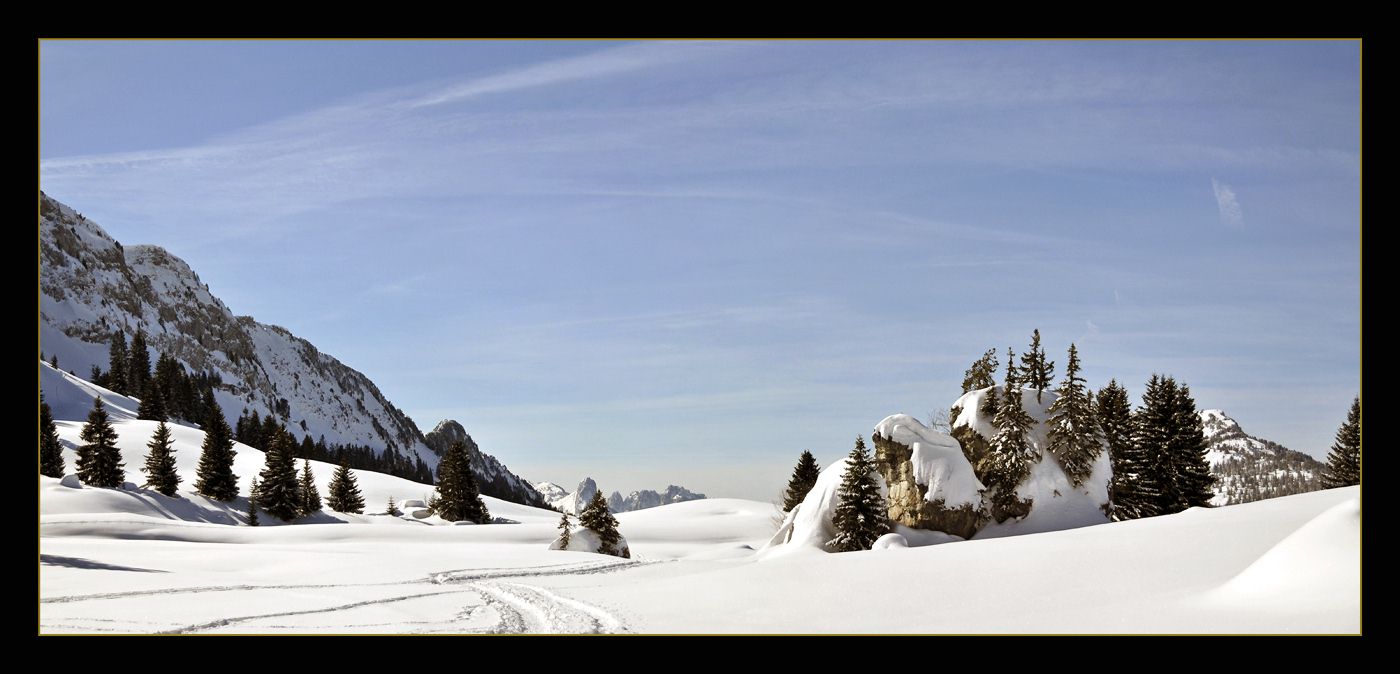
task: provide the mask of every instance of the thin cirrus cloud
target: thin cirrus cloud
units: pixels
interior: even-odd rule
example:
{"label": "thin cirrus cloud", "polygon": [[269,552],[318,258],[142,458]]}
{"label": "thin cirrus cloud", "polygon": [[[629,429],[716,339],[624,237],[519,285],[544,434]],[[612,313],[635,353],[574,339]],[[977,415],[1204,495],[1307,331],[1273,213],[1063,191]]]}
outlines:
{"label": "thin cirrus cloud", "polygon": [[1235,227],[1242,227],[1244,223],[1244,214],[1236,194],[1231,186],[1213,178],[1212,185],[1218,208],[1220,220],[1224,224]]}

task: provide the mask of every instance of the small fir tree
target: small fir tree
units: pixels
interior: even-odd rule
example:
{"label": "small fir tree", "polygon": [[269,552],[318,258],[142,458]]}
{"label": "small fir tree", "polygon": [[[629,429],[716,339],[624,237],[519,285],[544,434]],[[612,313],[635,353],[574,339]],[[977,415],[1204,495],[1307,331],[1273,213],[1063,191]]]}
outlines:
{"label": "small fir tree", "polygon": [[302,503],[299,481],[293,455],[294,445],[286,433],[278,432],[273,439],[265,457],[265,465],[259,476],[259,489],[257,495],[260,507],[268,514],[284,521],[290,521],[297,517]]}
{"label": "small fir tree", "polygon": [[300,479],[300,488],[301,502],[299,510],[301,517],[322,510],[322,503],[308,460],[304,459],[304,464]]}
{"label": "small fir tree", "polygon": [[1346,422],[1337,431],[1334,443],[1331,447],[1322,478],[1323,488],[1332,488],[1359,485],[1360,481],[1361,425],[1359,395],[1349,410]]}
{"label": "small fir tree", "polygon": [[83,483],[97,487],[120,488],[125,480],[124,465],[122,461],[120,451],[116,445],[117,435],[99,395],[94,400],[94,407],[81,431],[80,436],[85,444],[79,447],[77,465],[78,474]]}
{"label": "small fir tree", "polygon": [[1085,379],[1079,376],[1080,364],[1076,346],[1072,343],[1069,348],[1065,378],[1056,390],[1057,400],[1047,409],[1050,414],[1047,449],[1056,457],[1074,486],[1080,485],[1091,474],[1095,462],[1103,450],[1103,440],[1099,423],[1095,416],[1091,395],[1085,385]]}
{"label": "small fir tree", "polygon": [[1038,329],[1033,332],[1030,348],[1023,356],[1018,380],[1027,387],[1035,389],[1037,393],[1037,403],[1041,403],[1043,391],[1050,386],[1053,380],[1054,362],[1046,360]]}
{"label": "small fir tree", "polygon": [[838,492],[838,502],[833,517],[833,524],[838,534],[826,544],[839,552],[869,550],[876,539],[890,531],[886,504],[874,475],[875,469],[874,462],[861,436],[857,436],[854,449],[848,456],[841,485]]}
{"label": "small fir tree", "polygon": [[784,512],[789,512],[795,507],[800,504],[816,483],[820,470],[818,465],[810,451],[804,450],[795,468],[784,495]]}
{"label": "small fir tree", "polygon": [[617,528],[617,521],[609,509],[606,500],[600,488],[580,514],[579,519],[582,526],[594,532],[599,537],[599,546],[598,553],[613,556],[630,557],[630,552],[625,548],[620,548],[621,536]]}
{"label": "small fir tree", "polygon": [[49,365],[55,369],[59,369],[59,363],[58,359],[57,354],[52,354],[49,360]]}
{"label": "small fir tree", "polygon": [[561,519],[558,527],[561,531],[560,538],[562,549],[567,549],[570,543],[571,529],[571,521],[567,512],[561,514]]}
{"label": "small fir tree", "polygon": [[[1019,484],[1029,472],[1030,465],[1036,457],[1034,449],[1027,440],[1027,436],[1035,420],[1024,410],[1022,392],[1018,386],[1007,385],[1004,390],[1004,394],[993,421],[997,431],[990,443],[989,459],[987,465],[987,475],[983,482],[1005,498],[1010,498]],[[1014,382],[1016,373],[1009,357],[1007,379]]]}
{"label": "small fir tree", "polygon": [[51,409],[44,400],[41,392],[40,417],[40,440],[39,444],[40,462],[39,471],[41,475],[57,478],[62,478],[65,473],[66,467],[62,452],[62,447],[52,415]]}
{"label": "small fir tree", "polygon": [[999,366],[995,348],[987,350],[984,354],[971,365],[965,373],[962,383],[962,391],[965,393],[990,387],[995,386],[994,376]]}
{"label": "small fir tree", "polygon": [[201,454],[196,477],[195,487],[197,492],[209,498],[222,501],[231,501],[237,496],[238,490],[237,477],[233,472],[233,464],[236,453],[230,429],[223,415],[222,411],[213,399],[211,394],[205,402],[209,412],[204,424],[205,437],[201,449]]}
{"label": "small fir tree", "polygon": [[392,495],[390,495],[388,499],[388,503],[385,514],[396,517],[402,515],[402,511],[398,508]]}
{"label": "small fir tree", "polygon": [[257,511],[257,500],[256,495],[258,491],[258,484],[255,476],[251,481],[248,502],[248,509],[247,518],[249,526],[259,526]]}
{"label": "small fir tree", "polygon": [[1150,461],[1134,442],[1134,421],[1128,391],[1112,379],[1095,397],[1098,421],[1109,452],[1112,474],[1109,490],[1111,519],[1119,521],[1155,515],[1156,493],[1149,481]]}
{"label": "small fir tree", "polygon": [[363,512],[364,502],[355,477],[346,464],[342,463],[339,467],[328,487],[328,494],[327,505],[334,511],[346,513],[359,514]]}
{"label": "small fir tree", "polygon": [[120,330],[112,335],[109,345],[109,367],[106,377],[106,386],[112,391],[126,395],[136,394],[140,393],[131,391],[127,388],[127,349],[125,337]]}
{"label": "small fir tree", "polygon": [[176,469],[171,431],[165,421],[161,421],[148,445],[149,451],[145,459],[145,463],[141,470],[147,475],[145,486],[151,487],[161,494],[171,497],[175,496],[178,484],[182,481]]}
{"label": "small fir tree", "polygon": [[146,391],[151,373],[151,365],[144,330],[139,327],[132,339],[128,356],[126,378],[128,389],[133,393]]}

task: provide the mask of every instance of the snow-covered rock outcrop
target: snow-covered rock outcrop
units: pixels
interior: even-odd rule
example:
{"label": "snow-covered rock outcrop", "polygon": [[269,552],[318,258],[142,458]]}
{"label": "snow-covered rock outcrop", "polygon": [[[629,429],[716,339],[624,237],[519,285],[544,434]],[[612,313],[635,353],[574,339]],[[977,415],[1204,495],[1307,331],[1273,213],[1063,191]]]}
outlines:
{"label": "snow-covered rock outcrop", "polygon": [[889,487],[886,497],[891,521],[915,528],[940,531],[966,538],[975,534],[982,524],[982,484],[955,438],[926,427],[915,418],[903,414],[888,416],[876,426],[872,434],[876,464]]}

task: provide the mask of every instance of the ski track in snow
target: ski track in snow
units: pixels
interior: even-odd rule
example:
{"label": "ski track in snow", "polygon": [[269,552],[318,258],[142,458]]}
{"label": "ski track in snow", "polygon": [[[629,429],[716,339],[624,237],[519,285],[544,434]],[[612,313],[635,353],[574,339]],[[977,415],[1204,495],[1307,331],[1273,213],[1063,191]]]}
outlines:
{"label": "ski track in snow", "polygon": [[[336,613],[368,606],[382,605],[452,594],[471,594],[480,597],[482,604],[467,605],[448,620],[413,620],[389,623],[359,623],[342,625],[262,624],[258,627],[308,631],[343,628],[388,627],[423,625],[416,633],[466,632],[522,634],[567,633],[615,633],[628,631],[621,620],[605,610],[534,585],[494,581],[502,579],[609,573],[658,562],[619,561],[581,564],[563,564],[529,568],[483,568],[450,570],[430,573],[425,579],[378,583],[324,584],[236,585],[162,589],[42,598],[40,604],[54,604],[121,599],[144,596],[289,589],[316,589],[432,585],[440,588],[429,591],[351,602],[322,608],[272,612],[223,618],[182,626],[165,623],[143,623],[156,627],[157,634],[181,634],[205,632],[273,618]],[[95,622],[119,623],[129,628],[136,621],[99,618],[62,618],[45,622],[43,628],[72,628],[99,631],[128,631],[120,628],[83,624]],[[452,627],[473,619],[485,607],[497,615],[494,624],[485,628]]]}

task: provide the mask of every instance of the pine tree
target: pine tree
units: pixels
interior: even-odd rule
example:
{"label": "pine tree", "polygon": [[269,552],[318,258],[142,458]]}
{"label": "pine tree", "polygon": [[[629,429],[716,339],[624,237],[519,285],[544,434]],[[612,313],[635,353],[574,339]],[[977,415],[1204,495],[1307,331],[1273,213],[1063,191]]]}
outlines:
{"label": "pine tree", "polygon": [[158,425],[152,439],[147,445],[150,450],[145,459],[145,463],[141,470],[147,477],[145,485],[153,488],[158,492],[166,496],[175,496],[178,484],[182,481],[176,469],[172,435],[167,424],[162,420]]}
{"label": "pine tree", "polygon": [[1084,384],[1086,380],[1079,376],[1080,364],[1076,346],[1072,343],[1069,348],[1065,378],[1056,390],[1057,400],[1047,409],[1050,414],[1047,449],[1056,457],[1074,486],[1080,485],[1091,474],[1095,462],[1103,450],[1103,440],[1100,427],[1093,408],[1092,395]]}
{"label": "pine tree", "polygon": [[339,512],[346,513],[359,514],[363,512],[364,502],[355,477],[346,464],[342,463],[339,467],[328,487],[328,495],[327,504],[330,509]]}
{"label": "pine tree", "polygon": [[173,415],[177,411],[187,409],[189,401],[184,397],[187,392],[182,384],[185,374],[182,366],[172,357],[166,354],[160,354],[157,361],[152,379],[154,386],[159,388],[168,412]]}
{"label": "pine tree", "polygon": [[963,393],[995,386],[994,376],[999,366],[996,354],[996,348],[988,349],[988,350],[966,370],[962,384]]}
{"label": "pine tree", "polygon": [[464,441],[457,441],[452,444],[444,454],[438,468],[438,480],[436,493],[429,504],[430,509],[444,519],[450,521],[470,521],[480,524],[489,523],[490,515],[479,493],[479,486],[471,470],[468,451]]}
{"label": "pine tree", "polygon": [[112,391],[126,395],[137,393],[129,390],[127,386],[127,349],[124,334],[120,330],[112,335],[109,346],[109,369],[107,373],[107,387]]}
{"label": "pine tree", "polygon": [[1173,457],[1174,479],[1179,500],[1177,507],[1180,511],[1192,507],[1210,507],[1215,479],[1211,472],[1200,416],[1189,388],[1184,382],[1175,387],[1173,399],[1172,435],[1169,447]]}
{"label": "pine tree", "polygon": [[57,354],[52,354],[49,360],[49,364],[52,368],[57,369],[59,368],[59,363]]}
{"label": "pine tree", "polygon": [[257,506],[256,495],[258,491],[258,484],[255,476],[250,483],[250,491],[248,501],[248,526],[259,526],[257,511]]}
{"label": "pine tree", "polygon": [[1134,442],[1134,420],[1127,390],[1112,379],[1096,396],[1097,418],[1109,452],[1112,474],[1109,490],[1111,519],[1119,521],[1156,515],[1156,490],[1149,481],[1149,460]]}
{"label": "pine tree", "polygon": [[304,459],[304,464],[300,480],[300,489],[301,501],[299,511],[301,516],[309,515],[322,509],[322,504],[308,460]]}
{"label": "pine tree", "polygon": [[1357,395],[1350,409],[1346,421],[1337,431],[1334,443],[1331,447],[1322,479],[1323,488],[1332,488],[1359,485],[1360,479],[1361,427],[1359,397]]}
{"label": "pine tree", "polygon": [[40,474],[49,477],[62,478],[65,473],[66,467],[62,452],[62,447],[52,415],[51,409],[44,400],[41,392],[39,442],[40,463],[39,470]]}
{"label": "pine tree", "polygon": [[138,409],[138,419],[147,420],[165,421],[171,416],[165,403],[165,398],[159,387],[149,380],[146,384],[141,403]]}
{"label": "pine tree", "polygon": [[[1034,449],[1026,438],[1035,421],[1024,409],[1022,393],[1019,387],[1009,384],[1004,387],[1003,396],[993,421],[998,431],[990,442],[989,459],[984,483],[994,491],[994,497],[1004,504],[1013,498],[1016,488],[1029,472],[1031,463],[1037,458]],[[1016,374],[1010,358],[1008,358],[1007,380],[1014,383]]]}
{"label": "pine tree", "polygon": [[238,490],[237,477],[233,472],[233,463],[236,453],[230,429],[221,410],[211,396],[205,403],[211,409],[204,424],[205,436],[202,445],[195,486],[197,492],[209,498],[222,501],[231,501],[237,496]]}
{"label": "pine tree", "polygon": [[869,550],[876,539],[890,531],[886,504],[874,477],[875,465],[861,436],[857,436],[855,447],[848,456],[841,485],[838,492],[839,500],[833,516],[833,522],[837,535],[826,544],[839,552]]}
{"label": "pine tree", "polygon": [[567,550],[570,542],[571,530],[571,522],[568,513],[561,513],[561,519],[558,527],[561,532],[560,538],[561,544],[561,549]]}
{"label": "pine tree", "polygon": [[789,512],[803,500],[815,484],[820,471],[819,467],[810,451],[804,451],[801,455],[784,495],[784,512]]}
{"label": "pine tree", "polygon": [[1146,386],[1140,407],[1133,415],[1134,434],[1133,439],[1137,454],[1143,459],[1143,471],[1135,476],[1144,490],[1153,493],[1152,514],[1167,514],[1177,512],[1180,500],[1175,481],[1176,472],[1170,447],[1173,431],[1174,401],[1176,384],[1171,378],[1153,374]]}
{"label": "pine tree", "polygon": [[128,388],[132,393],[145,392],[151,373],[151,365],[145,337],[144,330],[139,328],[132,338],[127,365],[126,379]]}
{"label": "pine tree", "polygon": [[627,549],[617,547],[621,541],[621,535],[617,528],[618,524],[615,518],[608,508],[606,499],[603,495],[603,491],[599,489],[584,509],[579,515],[580,525],[594,532],[599,537],[599,546],[598,553],[608,555],[630,558],[630,553]]}
{"label": "pine tree", "polygon": [[260,485],[257,495],[260,507],[267,513],[284,521],[289,521],[297,517],[302,503],[297,472],[292,454],[293,446],[289,436],[280,432],[275,435],[265,456],[265,465],[259,476]]}
{"label": "pine tree", "polygon": [[1035,329],[1033,335],[1030,350],[1022,355],[1022,361],[1018,381],[1028,387],[1037,390],[1037,403],[1042,403],[1042,392],[1050,386],[1053,380],[1054,362],[1046,360],[1038,329]]}
{"label": "pine tree", "polygon": [[99,366],[92,364],[88,378],[88,381],[95,385],[105,387],[107,382],[106,377],[99,367]]}
{"label": "pine tree", "polygon": [[388,499],[388,505],[386,510],[386,514],[392,516],[398,516],[402,515],[402,511],[398,508],[392,495],[390,495]]}
{"label": "pine tree", "polygon": [[125,480],[124,466],[120,452],[116,445],[117,435],[99,395],[94,400],[94,407],[80,433],[80,437],[86,444],[79,447],[77,465],[78,474],[83,483],[97,487],[120,488]]}

